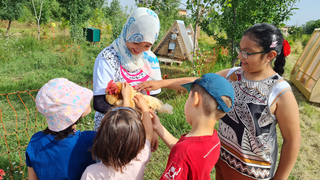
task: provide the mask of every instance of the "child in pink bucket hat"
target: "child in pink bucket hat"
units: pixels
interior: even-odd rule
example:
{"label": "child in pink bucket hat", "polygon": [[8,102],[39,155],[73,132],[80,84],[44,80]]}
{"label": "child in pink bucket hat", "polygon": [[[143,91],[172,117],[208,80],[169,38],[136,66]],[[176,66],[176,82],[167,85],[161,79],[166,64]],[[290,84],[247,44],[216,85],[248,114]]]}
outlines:
{"label": "child in pink bucket hat", "polygon": [[51,80],[42,87],[39,91],[36,98],[36,105],[39,112],[46,117],[48,127],[43,131],[38,132],[34,134],[29,143],[26,152],[26,163],[28,167],[29,179],[80,179],[82,173],[86,167],[96,162],[92,158],[90,150],[96,134],[95,131],[76,131],[76,125],[80,120],[91,112],[90,102],[93,96],[93,92],[86,88],[80,86],[64,78],[57,78]]}

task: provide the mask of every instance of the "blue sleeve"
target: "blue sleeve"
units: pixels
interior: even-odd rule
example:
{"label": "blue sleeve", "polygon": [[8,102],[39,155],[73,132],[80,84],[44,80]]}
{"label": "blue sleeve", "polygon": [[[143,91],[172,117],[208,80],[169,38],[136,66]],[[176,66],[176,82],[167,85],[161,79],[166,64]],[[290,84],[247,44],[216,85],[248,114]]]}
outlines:
{"label": "blue sleeve", "polygon": [[26,164],[28,167],[32,167],[28,153],[28,152],[26,149],[25,156],[26,160]]}

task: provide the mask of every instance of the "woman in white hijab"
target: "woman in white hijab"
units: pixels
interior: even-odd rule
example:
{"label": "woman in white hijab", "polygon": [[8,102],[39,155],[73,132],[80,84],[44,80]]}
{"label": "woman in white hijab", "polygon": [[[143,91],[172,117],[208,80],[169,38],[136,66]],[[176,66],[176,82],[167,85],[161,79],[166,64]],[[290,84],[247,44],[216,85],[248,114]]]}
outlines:
{"label": "woman in white hijab", "polygon": [[[97,130],[104,115],[112,106],[105,101],[105,92],[107,85],[110,80],[117,82],[128,82],[131,86],[135,86],[144,81],[155,80],[161,80],[161,73],[157,57],[149,50],[159,36],[160,24],[157,14],[152,10],[145,8],[138,8],[131,13],[126,22],[119,37],[109,46],[100,52],[96,59],[94,67],[93,80],[94,109],[96,110],[95,118],[95,130]],[[155,95],[161,92],[161,88],[157,90],[148,92],[145,92],[150,95]]]}

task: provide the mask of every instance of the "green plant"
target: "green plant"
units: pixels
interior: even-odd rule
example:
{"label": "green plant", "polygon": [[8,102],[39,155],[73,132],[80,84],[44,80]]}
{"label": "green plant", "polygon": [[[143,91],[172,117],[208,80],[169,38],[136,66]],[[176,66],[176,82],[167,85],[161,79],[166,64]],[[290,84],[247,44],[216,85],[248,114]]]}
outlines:
{"label": "green plant", "polygon": [[302,53],[303,49],[303,46],[301,40],[297,39],[299,40],[296,40],[296,42],[292,43],[291,48],[291,52],[294,53],[298,54]]}
{"label": "green plant", "polygon": [[61,19],[61,25],[59,25],[59,29],[61,30],[65,30],[66,28],[70,28],[70,21],[65,19],[63,16]]}
{"label": "green plant", "polygon": [[306,46],[311,36],[311,34],[304,34],[303,36],[302,34],[301,41],[301,42],[304,48]]}
{"label": "green plant", "polygon": [[[283,22],[289,19],[293,15],[292,11],[299,8],[294,8],[294,4],[298,1],[296,0],[287,0],[267,1],[245,0],[229,0],[227,1],[223,1],[219,4],[215,4],[214,6],[211,6],[212,10],[206,17],[204,21],[202,21],[201,28],[208,34],[217,37],[218,44],[227,47],[231,49],[240,42],[242,36],[246,29],[257,23],[265,22],[266,23],[271,23],[277,26],[284,26]],[[234,61],[232,65],[235,66],[236,57],[236,53],[233,51],[229,51],[230,55]],[[220,31],[215,31],[215,28],[211,28],[211,24],[217,24]],[[222,29],[227,35],[226,39],[221,37],[220,33]]]}
{"label": "green plant", "polygon": [[42,32],[41,30],[41,35],[44,39],[45,38],[47,37],[50,26],[49,24],[42,24],[41,26]]}
{"label": "green plant", "polygon": [[87,0],[74,0],[71,4],[71,1],[69,5],[70,15],[70,33],[72,38],[74,42],[78,42],[78,43],[86,41],[83,35],[83,30],[82,28],[84,24],[89,18],[89,8],[88,10],[89,5],[89,1]]}
{"label": "green plant", "polygon": [[28,7],[24,5],[23,6],[22,11],[22,15],[19,17],[18,21],[21,22],[27,22],[31,23],[29,22],[34,22],[34,18],[32,13]]}
{"label": "green plant", "polygon": [[67,44],[62,48],[59,54],[59,58],[60,64],[64,66],[73,65],[79,65],[83,66],[82,55],[83,57],[83,52],[79,45],[73,44],[74,43],[67,45]]}
{"label": "green plant", "polygon": [[193,59],[195,63],[195,69],[191,71],[190,76],[200,76],[204,74],[202,71],[202,70],[206,64],[206,59],[210,56],[208,55],[212,52],[210,51],[204,51],[204,49],[200,49],[194,53],[195,57],[194,55]]}
{"label": "green plant", "polygon": [[7,36],[10,29],[12,21],[17,20],[21,17],[23,8],[23,1],[19,0],[4,0],[0,1],[0,10],[1,8],[0,15],[0,20],[8,20],[9,22],[8,21]]}
{"label": "green plant", "polygon": [[104,14],[102,10],[103,9],[97,9],[97,7],[94,11],[94,15],[90,18],[89,24],[93,27],[101,29],[101,26],[103,22]]}
{"label": "green plant", "polygon": [[44,67],[44,60],[40,59],[36,59],[34,63],[34,67],[35,69],[39,69],[43,67]]}

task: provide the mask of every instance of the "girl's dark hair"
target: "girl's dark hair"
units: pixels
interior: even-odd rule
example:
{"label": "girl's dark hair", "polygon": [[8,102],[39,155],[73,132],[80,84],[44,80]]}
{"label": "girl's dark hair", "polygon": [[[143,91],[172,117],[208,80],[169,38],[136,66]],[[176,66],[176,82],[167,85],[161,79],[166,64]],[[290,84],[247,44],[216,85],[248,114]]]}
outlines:
{"label": "girl's dark hair", "polygon": [[[285,61],[285,57],[283,51],[283,36],[280,30],[275,26],[271,24],[263,23],[259,24],[256,24],[245,31],[244,36],[248,35],[250,39],[257,43],[257,45],[262,47],[265,54],[268,53],[273,50],[277,53],[276,59],[274,63],[274,68],[273,68],[275,72],[282,76],[284,72]],[[277,40],[276,47],[270,47],[272,43],[275,39],[276,42]]]}
{"label": "girl's dark hair", "polygon": [[130,109],[116,109],[107,113],[102,120],[99,128],[93,143],[92,150],[92,155],[94,159],[98,159],[102,161],[105,165],[110,166],[116,170],[123,172],[123,167],[136,157],[139,153],[145,146],[146,138],[145,130],[141,120],[141,116],[135,111]]}
{"label": "girl's dark hair", "polygon": [[70,134],[73,135],[75,134],[74,130],[72,126],[79,123],[80,122],[82,118],[80,117],[76,122],[64,130],[59,132],[55,132],[50,130],[48,127],[44,130],[41,132],[45,134],[55,135],[55,140],[61,140],[69,136]]}

